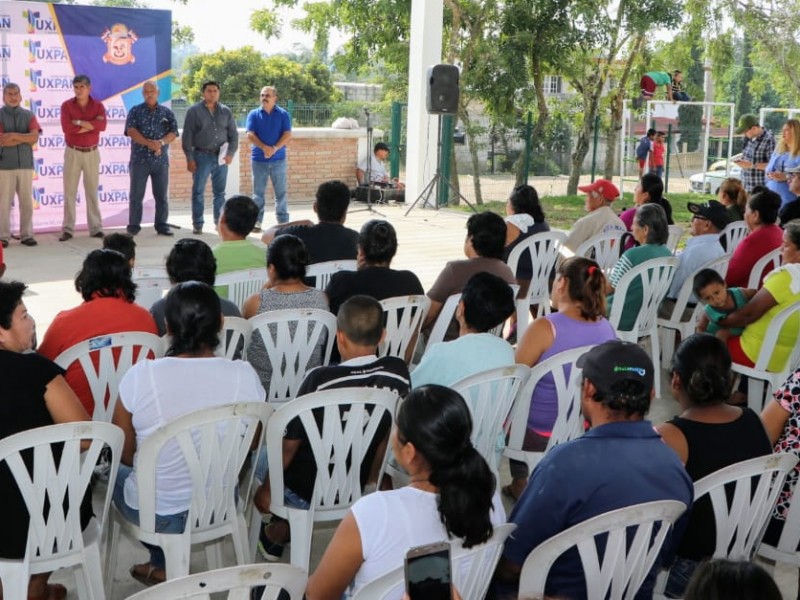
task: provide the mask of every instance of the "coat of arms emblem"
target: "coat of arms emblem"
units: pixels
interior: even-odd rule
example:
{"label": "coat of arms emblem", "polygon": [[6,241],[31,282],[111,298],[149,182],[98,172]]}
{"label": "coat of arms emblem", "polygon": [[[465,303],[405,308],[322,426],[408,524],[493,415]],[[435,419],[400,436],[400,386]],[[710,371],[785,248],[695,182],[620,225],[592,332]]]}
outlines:
{"label": "coat of arms emblem", "polygon": [[105,31],[101,38],[107,44],[107,51],[102,57],[104,62],[120,66],[126,64],[135,62],[135,57],[132,51],[132,46],[139,39],[133,30],[128,29],[126,25],[117,23]]}

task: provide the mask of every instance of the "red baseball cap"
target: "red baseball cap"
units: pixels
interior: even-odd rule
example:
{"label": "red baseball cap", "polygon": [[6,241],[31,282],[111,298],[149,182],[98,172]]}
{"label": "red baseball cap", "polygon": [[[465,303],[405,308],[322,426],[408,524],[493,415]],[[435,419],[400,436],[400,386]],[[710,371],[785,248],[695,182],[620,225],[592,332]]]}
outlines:
{"label": "red baseball cap", "polygon": [[578,187],[578,190],[585,193],[598,192],[608,201],[615,201],[620,195],[619,189],[610,181],[606,179],[601,178],[588,185]]}

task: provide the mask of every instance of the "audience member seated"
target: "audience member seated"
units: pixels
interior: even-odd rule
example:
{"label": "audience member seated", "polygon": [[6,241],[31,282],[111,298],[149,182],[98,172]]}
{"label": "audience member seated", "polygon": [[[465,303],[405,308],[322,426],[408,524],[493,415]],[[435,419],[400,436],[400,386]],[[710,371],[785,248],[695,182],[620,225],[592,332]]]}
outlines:
{"label": "audience member seated", "polygon": [[218,226],[218,232],[222,242],[213,248],[213,253],[217,263],[217,275],[241,270],[265,267],[266,261],[265,249],[250,242],[246,237],[253,231],[258,215],[258,207],[252,199],[246,196],[238,195],[228,199],[223,206]]}
{"label": "audience member seated", "polygon": [[724,559],[713,559],[699,565],[687,588],[683,600],[782,600],[782,595],[775,581],[765,569],[756,563],[748,561],[731,561]]}
{"label": "audience member seated", "polygon": [[[535,468],[530,481],[511,514],[510,521],[518,526],[507,542],[495,576],[498,581],[517,586],[522,566],[531,551],[549,538],[594,516],[631,505],[659,500],[677,500],[691,507],[693,496],[692,481],[674,452],[665,445],[651,423],[644,419],[653,396],[654,365],[644,350],[634,343],[611,341],[595,347],[580,358],[578,364],[583,370],[581,411],[591,427],[581,438],[561,444],[552,449]],[[548,575],[545,595],[579,600],[587,598],[587,591],[578,551],[574,548],[557,559]],[[658,561],[641,587],[637,598],[651,598]]]}
{"label": "audience member seated", "polygon": [[396,178],[391,178],[389,173],[384,166],[384,162],[389,158],[390,152],[389,146],[383,142],[379,142],[375,144],[373,154],[369,156],[365,156],[359,163],[356,169],[356,178],[359,186],[365,186],[370,185],[374,187],[387,188],[391,188],[397,190],[390,198],[399,202],[404,202],[405,198],[404,191],[405,185]]}
{"label": "audience member seated", "polygon": [[[210,246],[201,240],[192,238],[182,238],[175,243],[166,259],[166,269],[172,285],[192,281],[197,281],[214,286],[217,263]],[[163,298],[154,303],[150,308],[150,312],[154,319],[158,330],[158,334],[162,336],[166,334],[165,305],[167,299]],[[242,317],[237,305],[229,300],[221,298],[220,303],[223,316]]]}
{"label": "audience member seated", "polygon": [[[716,201],[712,200],[704,203],[688,203],[687,208],[692,214],[690,229],[691,237],[687,241],[684,250],[677,255],[679,261],[671,284],[666,297],[659,310],[659,317],[670,318],[677,298],[684,283],[694,271],[708,262],[724,255],[725,251],[720,242],[720,233],[729,222],[729,216],[724,206]],[[693,292],[689,300],[692,310],[699,300]],[[685,315],[686,321],[691,315]]]}
{"label": "audience member seated", "polygon": [[[738,407],[727,404],[728,396],[732,381],[731,360],[724,342],[709,334],[693,334],[681,343],[672,359],[671,378],[671,390],[682,412],[668,422],[656,427],[666,444],[674,450],[694,482],[732,464],[771,453],[771,445],[758,414],[746,407]],[[682,539],[678,540],[677,555],[670,569],[666,592],[668,598],[681,598],[699,561],[713,556],[717,544],[713,509],[709,497],[703,497],[694,504]]]}
{"label": "audience member seated", "polygon": [[[131,278],[131,270],[128,260],[118,251],[97,248],[87,255],[80,270],[75,279],[75,287],[85,301],[77,307],[59,312],[44,335],[39,354],[53,361],[64,351],[81,342],[95,337],[114,333],[133,332],[159,333],[153,318],[146,309],[134,303],[136,285]],[[79,363],[75,362],[67,369],[66,380],[75,392],[89,415],[93,414],[94,402],[90,386]]]}
{"label": "audience member seated", "polygon": [[135,266],[136,250],[136,243],[134,237],[128,234],[120,233],[107,234],[103,239],[103,248],[118,251],[127,259],[132,270]]}
{"label": "audience member seated", "polygon": [[[606,279],[596,262],[587,258],[575,256],[567,259],[558,266],[552,296],[556,311],[537,319],[528,327],[517,346],[515,359],[517,363],[533,366],[559,353],[582,346],[599,344],[616,339],[616,332],[605,317],[605,300]],[[537,385],[530,399],[530,408],[524,446],[525,450],[540,452],[545,450],[558,415],[558,400],[553,376],[549,373]],[[513,482],[503,488],[503,493],[514,501],[519,498],[527,484],[529,474],[527,464],[513,459],[509,464]]]}
{"label": "audience member seated", "polygon": [[565,246],[574,253],[582,243],[599,234],[614,232],[624,233],[626,229],[625,225],[613,211],[610,205],[621,195],[618,189],[611,181],[601,178],[591,184],[577,187],[579,191],[586,193],[585,204],[585,209],[588,214],[577,220],[571,229],[565,242]]}
{"label": "audience member seated", "polygon": [[[770,252],[781,246],[782,236],[782,230],[776,223],[781,200],[779,195],[764,188],[757,187],[747,203],[744,219],[750,231],[736,247],[730,260],[725,280],[728,286],[739,287],[748,287],[750,274],[756,262]],[[759,288],[763,283],[764,276],[773,268],[769,264],[762,274],[759,283]]]}
{"label": "audience member seated", "polygon": [[[467,222],[467,233],[464,245],[464,252],[467,258],[448,262],[438,276],[432,287],[427,294],[431,301],[430,308],[422,329],[429,332],[448,297],[461,292],[467,281],[476,273],[487,272],[502,278],[507,284],[513,284],[517,281],[510,269],[502,260],[507,226],[500,215],[487,211],[471,215]],[[454,318],[445,337],[446,342],[458,336],[458,323]]]}
{"label": "audience member seated", "polygon": [[325,292],[329,300],[331,313],[337,314],[340,306],[349,298],[356,295],[367,295],[379,300],[400,296],[424,294],[424,289],[415,273],[405,270],[395,270],[390,268],[391,262],[397,251],[398,244],[395,228],[386,220],[370,220],[362,226],[358,239],[358,250],[357,255],[358,267],[356,271],[339,271],[332,276]]}
{"label": "audience member seated", "polygon": [[[248,319],[261,313],[277,310],[306,308],[328,310],[327,298],[323,292],[306,285],[303,281],[309,261],[309,253],[301,239],[293,235],[280,235],[271,242],[267,251],[267,282],[261,291],[247,299],[243,307],[243,316]],[[254,331],[247,352],[247,359],[256,370],[265,389],[269,390],[271,376],[273,367],[261,335],[258,331]],[[326,340],[322,335],[310,359],[309,368],[320,365],[323,359],[323,351]]]}
{"label": "audience member seated", "polygon": [[[178,283],[167,295],[165,310],[167,327],[171,335],[171,343],[165,358],[136,363],[123,377],[120,383],[120,399],[116,406],[113,422],[125,432],[125,440],[120,467],[113,494],[113,502],[125,518],[135,524],[139,523],[139,505],[136,460],[137,448],[161,427],[181,416],[202,409],[237,402],[264,402],[265,392],[251,366],[244,361],[231,361],[214,355],[221,326],[219,297],[208,284],[197,282]],[[187,466],[177,446],[167,445],[159,456],[155,476],[156,498],[156,531],[163,533],[178,533],[184,531],[193,492],[192,480]],[[150,561],[130,568],[130,575],[147,586],[165,581],[165,558],[162,548],[149,545]]]}
{"label": "audience member seated", "polygon": [[[607,299],[607,314],[610,314],[615,297],[614,291],[623,276],[632,268],[652,259],[673,256],[666,244],[669,234],[667,219],[662,207],[655,204],[644,204],[637,209],[633,227],[633,235],[639,245],[624,252],[610,273],[608,282],[610,293]],[[643,302],[643,288],[641,277],[637,277],[630,284],[624,298],[616,299],[625,303],[618,328],[622,331],[631,331],[634,326]]]}
{"label": "audience member seated", "polygon": [[[28,430],[60,423],[92,420],[63,377],[64,371],[53,362],[31,351],[35,348],[35,324],[22,299],[26,286],[19,282],[0,282],[0,377],[3,382],[3,401],[0,405],[0,439]],[[3,492],[0,496],[0,509],[4,518],[3,534],[0,540],[0,558],[21,560],[25,557],[29,525],[29,514],[25,503],[5,463],[0,470],[0,482]],[[29,599],[60,600],[67,596],[66,588],[60,584],[47,584],[50,572],[31,575],[27,595]],[[81,524],[85,529],[92,516],[91,493],[87,493],[81,508]]]}
{"label": "audience member seated", "polygon": [[408,548],[456,538],[469,548],[486,542],[493,534],[493,527],[505,522],[505,515],[495,489],[495,479],[488,465],[471,444],[472,419],[468,407],[460,395],[448,388],[436,385],[415,388],[398,408],[396,426],[392,434],[392,448],[399,463],[410,475],[410,484],[405,488],[366,495],[356,502],[338,527],[317,568],[308,581],[306,596],[309,600],[340,598],[347,591],[352,593],[390,570],[402,567]]}
{"label": "audience member seated", "polygon": [[[770,324],[777,313],[794,302],[800,300],[800,238],[800,222],[795,221],[787,224],[783,234],[782,253],[783,265],[768,275],[764,281],[764,284],[746,305],[718,322],[719,326],[728,329],[739,327],[745,327],[740,336],[732,336],[727,339],[728,349],[734,362],[750,367],[754,366]],[[780,332],[768,366],[770,372],[779,372],[784,368],[797,339],[800,328],[799,320],[796,315],[787,320]],[[744,401],[744,396],[737,396],[738,401]]]}
{"label": "audience member seated", "polygon": [[[662,179],[657,175],[653,173],[647,173],[642,176],[633,193],[634,206],[625,210],[620,214],[620,218],[625,225],[628,232],[632,232],[633,223],[636,210],[638,207],[648,203],[657,204],[663,208],[667,218],[668,224],[674,224],[671,205],[667,199],[663,196],[664,186]],[[625,248],[627,249],[633,246],[633,241]]]}
{"label": "audience member seated", "polygon": [[340,181],[328,181],[319,186],[313,208],[320,221],[316,224],[308,220],[295,221],[270,227],[262,235],[262,242],[268,245],[277,236],[285,234],[295,235],[303,241],[310,256],[310,264],[339,260],[355,260],[357,256],[358,233],[344,226],[350,199],[350,191],[346,184]]}
{"label": "audience member seated", "polygon": [[731,222],[744,220],[748,196],[741,181],[736,178],[726,178],[721,182],[718,194],[718,201],[726,207]]}
{"label": "audience member seated", "polygon": [[[509,197],[506,207],[506,235],[503,259],[506,263],[512,250],[523,241],[535,234],[550,231],[536,189],[529,185],[521,185],[514,188]],[[532,266],[530,254],[526,252],[521,256],[517,266],[516,279],[521,288],[521,293],[525,293],[532,277]]]}
{"label": "audience member seated", "polygon": [[786,170],[786,174],[788,178],[789,189],[794,198],[783,206],[779,212],[780,226],[785,226],[789,221],[800,218],[800,167],[794,167]]}
{"label": "audience member seated", "polygon": [[[339,365],[317,367],[308,373],[298,392],[298,397],[317,391],[340,388],[364,387],[389,389],[404,398],[409,392],[409,372],[404,361],[396,357],[377,357],[374,351],[385,335],[382,307],[378,301],[368,296],[359,295],[348,299],[342,306],[337,318],[336,342],[343,361]],[[289,505],[307,509],[313,496],[317,465],[300,419],[295,419],[288,425],[283,441],[285,500]],[[362,467],[362,485],[377,485],[377,477],[386,449],[391,420],[388,416],[378,427]],[[262,528],[259,543],[259,550],[264,558],[271,561],[280,559],[285,544],[289,539],[289,525],[286,520],[273,516],[269,524]],[[268,514],[271,498],[265,452],[260,458],[256,476],[264,483],[257,490],[254,500],[257,507],[263,514]],[[322,413],[314,413],[321,428]]]}
{"label": "audience member seated", "polygon": [[[723,278],[718,272],[712,269],[703,269],[694,276],[693,287],[694,294],[704,305],[704,309],[696,328],[696,332],[705,332],[716,335],[720,330],[719,321],[735,311],[743,307],[755,295],[756,290],[737,288],[727,288]],[[729,335],[741,335],[743,328],[729,328],[726,334],[721,334],[717,337],[724,339]]]}
{"label": "audience member seated", "polygon": [[512,290],[504,280],[486,272],[474,274],[464,286],[461,299],[457,306],[455,316],[459,326],[459,337],[451,341],[437,343],[426,349],[419,364],[413,371],[412,382],[414,388],[429,384],[450,385],[468,376],[497,367],[509,366],[515,364],[513,347],[507,342],[490,331],[505,321],[514,310],[515,306]]}

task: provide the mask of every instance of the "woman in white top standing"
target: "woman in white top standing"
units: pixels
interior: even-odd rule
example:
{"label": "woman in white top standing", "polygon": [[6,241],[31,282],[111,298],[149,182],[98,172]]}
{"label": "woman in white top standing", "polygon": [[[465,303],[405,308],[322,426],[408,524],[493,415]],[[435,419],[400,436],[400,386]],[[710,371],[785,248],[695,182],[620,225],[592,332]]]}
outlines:
{"label": "woman in white top standing", "polygon": [[[136,363],[122,378],[119,389],[120,397],[115,409],[114,422],[125,431],[125,443],[113,497],[114,504],[128,520],[138,524],[139,510],[136,465],[137,447],[158,429],[176,418],[200,409],[236,402],[265,402],[265,392],[255,371],[248,362],[232,361],[214,355],[223,321],[219,297],[210,285],[194,281],[177,284],[168,294],[165,305],[166,326],[172,340],[165,358]],[[156,475],[156,530],[163,533],[175,533],[184,531],[191,501],[192,483],[188,468],[177,446],[167,445],[159,456]],[[163,582],[165,578],[165,557],[160,547],[149,546],[150,562],[132,566],[130,573],[136,579],[147,585]]]}
{"label": "woman in white top standing", "polygon": [[495,479],[488,465],[471,443],[472,420],[466,403],[458,393],[444,386],[426,385],[413,390],[398,409],[396,425],[392,435],[392,447],[398,462],[410,474],[410,485],[400,489],[370,494],[357,501],[337,529],[318,567],[309,580],[306,593],[307,600],[339,600],[346,591],[352,593],[387,572],[402,566],[406,552],[413,547],[459,537],[467,548],[484,543],[492,536],[494,526],[505,522],[505,514],[495,492]]}

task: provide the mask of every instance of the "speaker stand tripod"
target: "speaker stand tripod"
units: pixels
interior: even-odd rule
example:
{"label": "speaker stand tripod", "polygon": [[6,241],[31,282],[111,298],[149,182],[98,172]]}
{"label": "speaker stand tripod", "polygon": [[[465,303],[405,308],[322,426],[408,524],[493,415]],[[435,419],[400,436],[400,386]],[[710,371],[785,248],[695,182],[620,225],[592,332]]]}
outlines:
{"label": "speaker stand tripod", "polygon": [[407,210],[404,216],[408,216],[411,211],[422,201],[421,209],[429,205],[430,197],[432,192],[436,190],[436,198],[433,204],[433,208],[438,211],[439,207],[438,200],[440,196],[439,190],[443,182],[451,192],[456,195],[475,212],[478,212],[474,205],[442,174],[440,165],[441,159],[441,144],[442,122],[442,115],[438,114],[436,173],[419,195]]}
{"label": "speaker stand tripod", "polygon": [[[366,117],[367,139],[367,167],[365,175],[367,185],[365,189],[366,193],[366,207],[361,209],[349,210],[348,213],[367,212],[372,213],[385,218],[385,215],[374,209],[372,199],[373,191],[377,191],[380,203],[382,203],[383,197],[383,192],[381,188],[373,185],[371,177],[372,173],[372,163],[374,155],[373,144],[373,129],[370,122],[371,114],[367,107],[363,108]],[[356,200],[358,197],[358,193],[361,188],[360,184],[356,189]]]}

